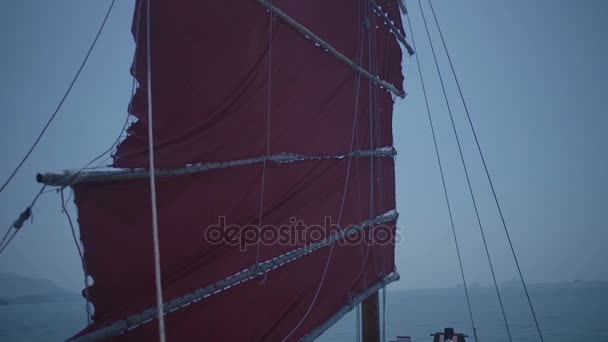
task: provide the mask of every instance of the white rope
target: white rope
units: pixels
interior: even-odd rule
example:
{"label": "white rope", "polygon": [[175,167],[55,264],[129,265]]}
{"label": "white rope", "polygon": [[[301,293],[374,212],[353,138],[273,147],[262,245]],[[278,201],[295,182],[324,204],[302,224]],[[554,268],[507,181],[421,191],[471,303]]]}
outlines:
{"label": "white rope", "polygon": [[153,127],[152,93],[151,50],[151,27],[150,23],[151,19],[150,13],[151,1],[147,0],[147,70],[148,114],[148,134],[149,156],[150,184],[151,198],[154,258],[155,282],[158,318],[159,338],[160,342],[166,342],[164,318],[160,260],[160,254],[158,230],[157,204],[156,193],[154,154]]}

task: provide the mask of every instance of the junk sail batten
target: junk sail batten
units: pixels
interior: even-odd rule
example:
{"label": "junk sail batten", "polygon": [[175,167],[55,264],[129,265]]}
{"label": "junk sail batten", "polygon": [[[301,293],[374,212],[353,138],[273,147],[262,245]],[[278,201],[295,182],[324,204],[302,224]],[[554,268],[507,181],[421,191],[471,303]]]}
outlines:
{"label": "junk sail batten", "polygon": [[[233,161],[201,163],[176,169],[156,169],[156,177],[165,177],[186,175],[205,171],[252,164],[262,163],[268,161],[275,163],[288,163],[312,160],[340,159],[347,158],[369,158],[373,157],[384,158],[394,158],[397,154],[396,150],[392,147],[383,147],[372,150],[356,151],[341,155],[330,155],[308,156],[291,153],[281,153],[272,155]],[[63,187],[76,185],[83,182],[108,182],[141,179],[149,177],[149,171],[145,169],[136,169],[134,170],[98,171],[74,170],[69,170],[59,173],[41,173],[37,174],[36,178],[38,182],[49,186],[58,186]]]}
{"label": "junk sail batten", "polygon": [[[154,42],[150,48],[152,55],[155,161],[161,175],[157,180],[160,239],[165,307],[174,310],[166,316],[168,340],[280,340],[297,327],[290,340],[297,340],[320,333],[369,293],[395,279],[394,246],[396,223],[394,157],[392,130],[393,99],[389,91],[379,91],[379,80],[385,81],[402,94],[401,49],[389,26],[371,12],[370,2],[310,0],[305,2],[272,0],[273,5],[360,68],[325,52],[273,10],[268,13],[260,0],[226,0],[216,7],[197,0],[178,2],[137,0],[136,8],[146,12],[147,2],[154,6],[149,24]],[[86,291],[95,308],[93,323],[75,336],[106,338],[102,333],[111,326],[116,340],[148,340],[156,337],[155,324],[133,324],[155,318],[151,245],[147,183],[146,60],[146,39],[136,39],[136,62],[132,71],[139,84],[129,110],[136,119],[114,157],[114,166],[123,169],[106,173],[83,173],[41,176],[41,180],[59,186],[73,186],[78,211],[85,263],[94,283]],[[288,226],[294,220],[320,229],[329,238],[261,244],[256,268],[256,245],[211,242],[208,233],[217,227],[257,228],[263,161],[268,162],[262,222],[273,227]],[[402,26],[397,3],[392,0],[376,0],[401,33]],[[272,91],[272,132],[266,137],[267,91]],[[388,233],[386,244],[364,242],[382,228]],[[330,242],[342,228],[349,232],[343,239],[357,238],[350,245]],[[142,17],[132,33],[145,36],[148,18]],[[319,287],[319,265],[329,265],[324,285]],[[268,36],[272,37],[272,65],[268,70]],[[266,282],[246,281],[266,271]],[[326,254],[328,242],[334,250],[331,264]],[[272,148],[267,157],[250,157],[266,155],[267,138]],[[362,251],[366,248],[374,257],[367,258]],[[269,14],[275,22],[269,32]],[[371,115],[353,115],[357,109]],[[316,297],[311,315],[306,313]],[[224,315],[226,308],[240,308]],[[370,46],[375,46],[372,65]],[[356,92],[357,86],[371,91]]]}
{"label": "junk sail batten", "polygon": [[[157,145],[155,149],[158,168],[174,168],[211,160],[218,161],[237,160],[266,154],[266,141],[259,132],[266,132],[263,116],[267,109],[267,66],[263,62],[268,51],[267,12],[256,0],[229,0],[213,11],[203,4],[174,5],[192,8],[191,12],[178,18],[176,9],[169,5],[166,15],[151,30],[163,30],[156,35],[158,42],[151,53],[158,55],[152,68],[157,80],[154,85],[156,121],[154,126]],[[339,154],[350,149],[350,130],[343,129],[352,123],[357,73],[295,29],[277,18],[274,26],[272,84],[273,99],[272,112],[279,114],[272,119],[272,126],[282,128],[271,132],[272,153],[287,151],[306,155]],[[358,60],[358,38],[364,26],[354,3],[341,0],[328,4],[317,0],[298,3],[276,0],[272,3],[360,66],[369,64],[366,51],[363,60]],[[132,101],[131,110],[138,120],[129,128],[129,136],[119,145],[113,164],[120,168],[146,167],[147,137],[145,110],[145,87],[139,87]],[[377,22],[379,67],[376,72],[378,77],[394,85],[402,94],[401,51],[395,38],[379,18],[371,18]],[[140,84],[145,84],[145,46],[139,43],[135,73]],[[399,11],[393,0],[379,2],[397,26],[401,27]],[[380,104],[384,111],[392,112],[392,99],[389,92],[381,91]],[[366,118],[362,118],[357,133],[362,140],[368,137]],[[392,134],[382,134],[379,146],[392,145]],[[369,100],[366,93],[361,97],[360,110],[366,110]],[[382,119],[382,132],[391,132],[390,121]],[[369,80],[365,79],[361,85],[364,90]],[[206,21],[196,24],[195,19]]]}
{"label": "junk sail batten", "polygon": [[[397,89],[394,85],[389,83],[378,76],[373,74],[353,61],[337,50],[331,45],[310,30],[293,19],[291,17],[271,3],[265,0],[256,0],[260,3],[273,12],[279,17],[299,31],[307,37],[311,39],[329,52],[341,61],[347,64],[370,80],[378,85],[387,89],[398,97],[405,98],[405,93],[401,90]],[[394,25],[392,27],[396,30],[399,38],[402,37]],[[378,9],[378,5],[373,2],[377,11]],[[409,47],[406,41],[405,43],[405,38],[403,38],[403,42]],[[381,12],[386,18],[385,14]]]}
{"label": "junk sail batten", "polygon": [[386,25],[387,25],[391,28],[392,32],[397,38],[404,46],[410,56],[414,55],[414,50],[407,41],[405,35],[394,23],[389,17],[375,1],[371,0],[372,5],[375,13],[376,13],[382,17]]}
{"label": "junk sail batten", "polygon": [[[398,214],[394,211],[390,211],[369,221],[363,222],[359,225],[334,234],[329,238],[302,248],[297,249],[270,260],[262,262],[258,265],[254,265],[214,284],[163,304],[165,314],[172,313],[198,301],[228,289],[243,282],[256,278],[262,273],[274,270],[286,264],[338,241],[349,235],[365,230],[377,225],[397,220]],[[92,333],[78,337],[73,341],[95,341],[119,335],[126,331],[151,321],[159,313],[154,307],[129,317],[123,321],[116,322],[106,327],[99,329]],[[353,297],[352,303],[349,303],[347,311],[335,313],[341,317],[358,303],[383,286],[400,278],[395,272],[387,276],[380,282]],[[315,336],[316,332],[311,332],[310,336]],[[321,329],[318,334],[325,330]]]}

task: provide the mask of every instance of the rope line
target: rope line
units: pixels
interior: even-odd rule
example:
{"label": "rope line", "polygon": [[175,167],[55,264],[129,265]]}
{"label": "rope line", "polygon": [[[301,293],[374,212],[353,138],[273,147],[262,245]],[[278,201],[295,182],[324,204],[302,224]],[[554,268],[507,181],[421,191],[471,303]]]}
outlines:
{"label": "rope line", "polygon": [[[374,72],[373,67],[373,55],[372,51],[374,47],[373,36],[375,29],[374,17],[372,13],[372,9],[371,0],[368,0],[365,12],[368,31],[368,67],[372,73]],[[370,148],[373,149],[374,143],[374,93],[372,83],[368,82],[369,94],[369,140]],[[373,157],[369,159],[370,175],[370,197],[369,218],[374,217],[375,206],[374,199],[374,193],[375,189],[374,184],[374,159]],[[375,251],[375,246],[371,245],[366,246],[368,249],[372,249],[373,255],[372,262],[373,260],[376,271],[378,270],[377,261],[377,257]],[[365,263],[362,266],[362,271],[364,271]],[[373,229],[368,232],[371,236]]]}
{"label": "rope line", "polygon": [[[358,59],[361,63],[363,56],[364,26],[364,22],[362,22],[362,0],[356,1],[357,9],[357,18],[360,20],[357,32],[357,42],[359,42],[358,51]],[[355,158],[355,181],[357,194],[356,201],[356,211],[358,215],[358,221],[363,221],[361,198],[361,185],[359,169],[359,160]],[[355,306],[356,314],[356,320],[355,327],[356,341],[360,342],[362,339],[361,320],[361,304],[359,303]],[[364,263],[365,248],[361,242],[360,244],[360,258],[362,263]],[[359,133],[356,129],[355,134],[355,148],[360,148],[359,137]],[[365,289],[367,286],[367,280],[365,276],[363,282]],[[360,86],[358,81],[355,86],[355,93]],[[363,231],[361,233],[361,241],[363,241]],[[360,101],[357,97],[356,102]],[[359,276],[354,280],[357,281]]]}
{"label": "rope line", "polygon": [[3,237],[0,241],[0,254],[3,249],[4,244],[7,240],[7,239],[12,231],[13,231],[12,229],[14,228],[12,223],[8,228],[6,232],[3,236]]}
{"label": "rope line", "polygon": [[[330,248],[326,263],[318,286],[316,290],[313,298],[307,310],[302,318],[292,330],[282,341],[285,341],[295,333],[295,332],[307,318],[315,304],[317,300],[326,277],[333,254],[335,246],[335,240],[330,244]],[[360,92],[361,72],[357,70],[357,88],[355,100],[355,108],[351,136],[350,151],[354,151],[355,134],[358,121],[359,103],[358,99]],[[352,156],[349,155],[347,163],[347,167],[344,187],[338,218],[338,226],[341,230],[340,225],[347,193],[348,186],[352,161]],[[364,44],[360,41],[361,46]],[[361,39],[364,37],[361,34]]]}
{"label": "rope line", "polygon": [[430,109],[426,88],[422,74],[419,58],[420,51],[416,49],[415,41],[411,23],[409,16],[407,16],[407,20],[413,48],[418,52],[415,56],[420,78],[421,86],[424,96],[427,114],[431,130],[437,160],[441,177],[445,200],[448,211],[452,233],[455,245],[462,278],[467,302],[467,304],[475,341],[478,341],[470,300],[467,284],[463,268],[463,265],[455,228],[452,211],[449,199],[443,168],[443,166],[440,155],[435,131]]}
{"label": "rope line", "polygon": [[11,174],[6,180],[0,188],[0,193],[5,189],[15,176],[34,150],[53,121],[59,112],[85,66],[105,26],[116,0],[112,0],[106,13],[101,25],[80,66],[72,80],[67,90],[64,94],[55,110],[41,131],[38,136],[25,155],[15,168]]}
{"label": "rope line", "polygon": [[43,185],[36,195],[34,197],[30,204],[10,226],[0,242],[0,256],[21,229],[23,225],[28,219],[32,219],[33,215],[32,210],[40,196],[45,192],[46,185]]}
{"label": "rope line", "polygon": [[418,0],[427,35],[440,81],[444,97],[450,118],[452,127],[456,140],[461,160],[465,174],[469,191],[473,204],[476,217],[482,238],[491,273],[499,302],[509,341],[512,341],[512,337],[510,331],[503,304],[491,259],[484,232],[472,187],[465,160],[463,154],[462,149],[454,121],[450,105],[437,58],[434,48],[422,5],[421,0]]}
{"label": "rope line", "polygon": [[[367,287],[367,273],[365,273],[365,267],[369,258],[371,246],[369,244],[364,246],[365,239],[362,235],[361,249],[362,263],[358,274],[355,278],[356,282],[362,277],[364,287]],[[371,53],[372,47],[371,41],[370,24],[369,18],[370,18],[369,12],[371,8],[371,3],[370,6],[365,6],[365,27],[368,32],[368,57],[370,61],[368,67],[372,67],[371,61],[372,57]],[[373,147],[373,122],[372,117],[373,93],[371,88],[370,90],[370,100],[369,104],[370,108],[370,143]],[[370,159],[370,202],[371,206],[373,207],[373,176],[371,172],[373,172],[373,160]],[[356,165],[357,184],[360,185],[359,178],[358,160],[355,161]],[[361,42],[360,61],[362,61],[363,55],[363,41],[364,37],[361,37]],[[360,200],[361,202],[360,186],[358,186],[358,197],[359,209],[361,209]],[[374,208],[370,208],[369,216],[373,217],[373,209]],[[374,261],[377,269],[377,259],[374,252]],[[368,236],[372,234],[372,230],[365,232]],[[358,133],[355,138],[358,139]]]}
{"label": "rope line", "polygon": [[[130,116],[127,114],[121,129],[117,137],[109,148],[104,151],[100,154],[95,157],[73,174],[72,179],[78,176],[82,171],[87,170],[93,169],[94,170],[100,168],[104,164],[112,157],[111,155],[107,157],[95,166],[93,167],[89,167],[94,163],[105,156],[109,153],[120,143],[121,139],[127,128],[130,121]],[[135,36],[135,44],[137,47],[139,36],[139,29],[141,18],[141,10],[142,2],[140,2],[136,9],[136,24],[134,38]],[[131,99],[134,96],[136,89],[137,82],[135,77],[133,74],[132,78],[131,93]],[[137,53],[136,48],[133,55],[133,69],[135,70],[137,66]]]}
{"label": "rope line", "polygon": [[163,298],[161,277],[160,254],[158,226],[157,201],[156,194],[155,168],[154,159],[154,146],[153,123],[152,96],[151,39],[151,14],[151,1],[147,0],[147,65],[148,119],[148,134],[149,156],[150,183],[153,237],[154,257],[154,267],[156,295],[158,318],[159,338],[160,342],[166,342],[163,304]]}
{"label": "rope line", "polygon": [[440,26],[431,0],[429,0],[430,7],[446,54],[448,59],[453,76],[456,82],[457,88],[466,113],[467,119],[475,140],[477,148],[483,164],[485,173],[487,177],[502,223],[510,247],[525,293],[536,327],[538,333],[541,341],[544,341],[543,337],[528,291],[514,248],[508,230],[505,220],[489,171],[472,121],[456,72]]}
{"label": "rope line", "polygon": [[[271,111],[271,82],[272,52],[273,18],[272,11],[269,10],[269,27],[268,44],[269,48],[268,53],[268,87],[267,110],[267,121],[266,152],[265,157],[271,156],[270,155],[270,133]],[[265,184],[267,168],[267,159],[265,158],[262,167],[262,173],[261,188],[259,212],[258,229],[258,239],[256,249],[256,265],[259,265],[261,254],[261,234],[263,219],[263,212],[265,188]],[[266,281],[268,273],[264,272],[264,277],[261,283]]]}
{"label": "rope line", "polygon": [[[12,229],[13,227],[11,226],[7,232],[5,236],[5,238],[9,236],[9,235],[11,236],[7,239],[5,244],[0,246],[0,255],[3,252],[13,239],[15,237],[19,230],[17,229]],[[9,233],[13,232],[12,233],[12,234]]]}
{"label": "rope line", "polygon": [[[355,159],[355,172],[357,188],[357,210],[359,221],[363,220],[361,200],[361,184],[359,169],[359,160]],[[367,275],[362,271],[367,260],[367,249],[363,243],[364,239],[363,232],[361,236],[362,242],[360,243],[361,261],[361,267],[360,272],[355,279],[356,282],[363,274],[363,283],[364,287],[367,287]],[[364,30],[367,25],[365,21],[361,21],[361,26],[358,31],[359,53],[358,58],[360,64],[363,60],[364,40]],[[357,3],[359,20],[363,20],[362,7],[363,0],[359,0]],[[355,144],[356,148],[360,148],[359,135],[358,129],[355,132]],[[356,93],[359,86],[357,82],[355,89]],[[355,101],[359,101],[358,97]]]}

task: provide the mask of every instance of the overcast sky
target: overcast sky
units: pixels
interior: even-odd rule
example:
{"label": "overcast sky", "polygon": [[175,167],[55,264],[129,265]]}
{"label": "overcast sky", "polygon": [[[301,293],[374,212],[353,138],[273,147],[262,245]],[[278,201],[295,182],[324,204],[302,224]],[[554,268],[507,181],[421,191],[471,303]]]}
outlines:
{"label": "overcast sky", "polygon": [[[505,215],[524,275],[530,282],[583,280],[608,280],[607,222],[608,164],[608,100],[606,94],[608,43],[604,14],[608,12],[608,1],[524,0],[507,1],[467,0],[457,1],[435,0],[435,5]],[[0,1],[0,40],[4,45],[0,56],[1,108],[0,121],[0,180],[7,178],[47,120],[76,71],[103,17],[108,1]],[[80,167],[112,144],[124,123],[131,85],[129,71],[133,50],[130,28],[133,0],[119,0],[91,58],[67,102],[39,146],[10,186],[0,194],[0,223],[7,228],[29,202],[40,187],[34,181],[35,172]],[[402,277],[396,288],[445,287],[459,282],[459,271],[417,70],[413,60],[403,57],[408,96],[396,104],[394,133],[397,150],[397,198],[404,243],[397,247],[397,265]],[[466,276],[469,281],[487,285],[491,279],[480,236],[417,2],[408,2],[442,154]],[[33,224],[27,224],[0,259],[0,270],[46,278],[71,289],[80,290],[82,281],[80,265],[65,217],[61,214],[58,194],[50,193],[42,197],[35,208]],[[515,279],[516,271],[495,206],[444,56],[441,52],[440,59],[469,170],[499,281]],[[435,28],[430,27],[437,50],[441,51]]]}

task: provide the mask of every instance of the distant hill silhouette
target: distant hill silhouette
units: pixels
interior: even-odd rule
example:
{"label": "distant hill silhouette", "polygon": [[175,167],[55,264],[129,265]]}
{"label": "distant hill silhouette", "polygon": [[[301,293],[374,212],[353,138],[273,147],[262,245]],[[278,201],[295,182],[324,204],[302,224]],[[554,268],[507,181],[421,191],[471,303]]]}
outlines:
{"label": "distant hill silhouette", "polygon": [[4,273],[0,272],[0,305],[40,303],[75,301],[82,300],[81,296],[56,285],[48,280],[42,279],[24,277],[14,273]]}

